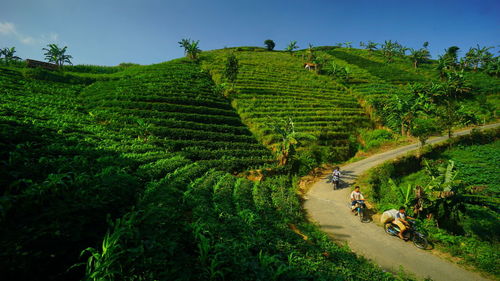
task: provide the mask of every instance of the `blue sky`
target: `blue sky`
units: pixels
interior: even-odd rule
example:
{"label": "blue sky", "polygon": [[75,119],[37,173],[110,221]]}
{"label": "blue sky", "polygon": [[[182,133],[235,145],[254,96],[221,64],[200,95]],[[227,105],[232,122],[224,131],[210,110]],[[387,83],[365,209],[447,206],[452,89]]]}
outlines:
{"label": "blue sky", "polygon": [[472,45],[495,46],[495,52],[500,51],[500,0],[465,0],[425,0],[403,1],[351,0],[335,1],[303,0],[299,1],[223,0],[99,0],[13,0],[2,3],[0,11],[0,48],[15,46],[19,57],[26,58],[43,59],[42,48],[51,42],[68,47],[68,53],[74,57],[73,64],[115,65],[124,62],[147,64],[160,62],[183,56],[183,51],[176,43],[185,37],[200,40],[201,50],[207,50],[235,46],[263,46],[264,39],[273,39],[276,43],[276,49],[283,49],[291,40],[297,40],[300,47],[307,47],[309,43],[316,46],[333,45],[339,42],[353,42],[353,47],[359,47],[359,41],[373,41],[396,40],[406,46],[416,48],[421,46],[424,41],[429,41],[429,48],[434,58],[445,48],[454,45],[459,46],[463,55]]}

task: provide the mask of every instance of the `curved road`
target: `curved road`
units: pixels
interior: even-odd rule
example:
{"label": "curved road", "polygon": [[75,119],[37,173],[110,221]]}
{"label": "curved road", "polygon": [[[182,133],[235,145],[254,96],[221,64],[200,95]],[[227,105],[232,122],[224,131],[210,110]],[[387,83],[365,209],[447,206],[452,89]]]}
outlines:
{"label": "curved road", "polygon": [[[349,210],[349,200],[350,188],[343,188],[339,190],[332,190],[331,185],[322,180],[314,184],[306,196],[304,206],[311,220],[319,224],[321,229],[337,240],[346,241],[353,251],[373,261],[383,268],[396,273],[401,266],[421,279],[429,277],[436,281],[443,280],[465,281],[480,280],[487,280],[476,273],[470,272],[448,261],[442,259],[426,251],[417,248],[410,242],[405,242],[395,237],[387,235],[382,228],[372,223],[362,223]],[[355,178],[371,168],[384,162],[398,157],[418,148],[418,144],[412,144],[372,156],[357,162],[348,164],[342,167],[343,181],[351,185]],[[437,137],[429,140],[428,145],[444,141],[448,137]],[[468,134],[470,129],[455,133],[455,136]],[[480,128],[492,128],[500,125],[497,123]]]}

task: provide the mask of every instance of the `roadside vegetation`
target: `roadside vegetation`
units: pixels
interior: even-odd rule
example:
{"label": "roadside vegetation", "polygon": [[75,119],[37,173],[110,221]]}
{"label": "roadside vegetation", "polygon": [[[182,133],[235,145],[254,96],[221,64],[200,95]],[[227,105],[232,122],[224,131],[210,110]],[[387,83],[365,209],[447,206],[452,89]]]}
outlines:
{"label": "roadside vegetation", "polygon": [[499,129],[483,133],[474,133],[470,136],[463,136],[420,152],[419,156],[411,155],[386,163],[369,171],[358,182],[366,187],[370,198],[379,212],[391,209],[396,209],[400,206],[406,206],[410,215],[418,217],[420,225],[425,229],[430,240],[440,249],[460,258],[465,263],[498,277],[500,273],[497,263],[500,244],[498,235],[500,227],[498,220],[499,195],[498,162],[499,141],[498,140]]}

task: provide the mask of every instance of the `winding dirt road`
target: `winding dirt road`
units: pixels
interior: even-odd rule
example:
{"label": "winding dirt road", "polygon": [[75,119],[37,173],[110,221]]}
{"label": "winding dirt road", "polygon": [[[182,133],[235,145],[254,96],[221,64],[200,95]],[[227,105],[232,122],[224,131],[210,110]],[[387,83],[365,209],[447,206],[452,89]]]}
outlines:
{"label": "winding dirt road", "polygon": [[[332,190],[331,184],[327,183],[326,180],[321,180],[313,185],[306,196],[304,205],[311,221],[318,223],[321,229],[330,235],[334,240],[346,241],[353,251],[371,260],[383,268],[396,273],[401,267],[406,271],[410,272],[421,278],[429,277],[436,281],[442,280],[446,281],[450,280],[457,281],[487,280],[476,273],[468,271],[450,262],[436,256],[427,251],[418,249],[410,242],[405,242],[395,237],[387,235],[382,228],[372,223],[362,223],[350,212],[349,196],[351,188],[344,188],[337,190]],[[348,184],[352,184],[357,177],[369,169],[388,160],[394,159],[418,148],[418,144],[412,144],[372,156],[357,162],[348,164],[342,167],[343,181]],[[448,137],[437,137],[429,140],[428,145],[444,141]],[[471,130],[465,130],[454,134],[459,135],[469,134]],[[496,123],[481,128],[492,128],[500,125]]]}

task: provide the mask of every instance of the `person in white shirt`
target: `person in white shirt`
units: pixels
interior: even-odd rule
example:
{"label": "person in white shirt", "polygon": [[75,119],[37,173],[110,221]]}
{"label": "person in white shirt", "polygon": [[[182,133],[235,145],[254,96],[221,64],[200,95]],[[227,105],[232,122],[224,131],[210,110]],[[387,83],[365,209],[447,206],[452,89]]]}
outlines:
{"label": "person in white shirt", "polygon": [[333,188],[336,189],[339,187],[340,178],[341,174],[340,172],[340,168],[337,166],[332,173],[331,178],[332,178]]}
{"label": "person in white shirt", "polygon": [[364,208],[364,202],[365,198],[364,197],[360,191],[360,187],[358,186],[356,186],[354,190],[351,194],[350,197],[351,201],[352,211],[356,210],[355,209],[355,205],[357,204],[361,204]]}
{"label": "person in white shirt", "polygon": [[400,231],[399,234],[398,234],[401,239],[406,241],[405,237],[404,236],[404,232],[408,229],[409,225],[407,219],[415,219],[411,217],[406,215],[404,206],[399,207],[399,211],[396,216],[395,220],[392,222],[395,224],[399,227]]}

